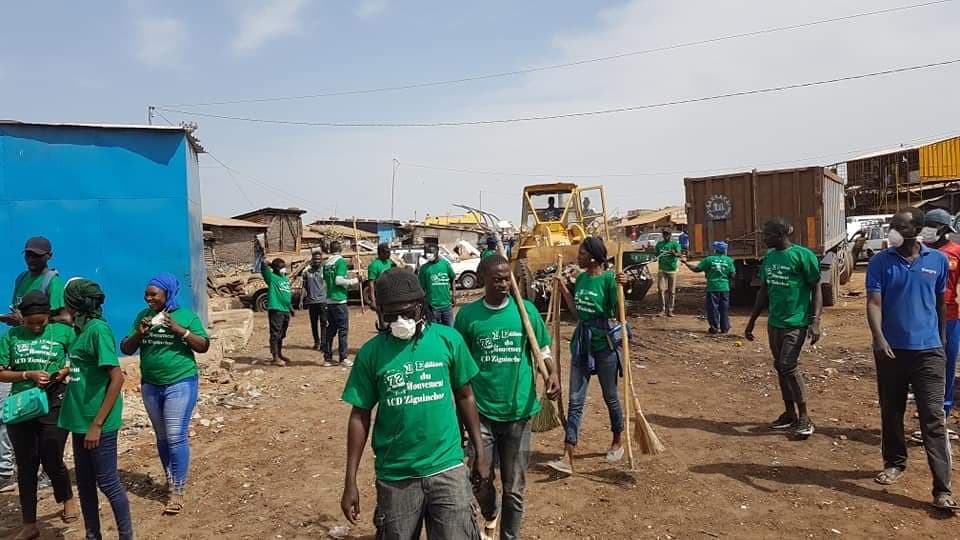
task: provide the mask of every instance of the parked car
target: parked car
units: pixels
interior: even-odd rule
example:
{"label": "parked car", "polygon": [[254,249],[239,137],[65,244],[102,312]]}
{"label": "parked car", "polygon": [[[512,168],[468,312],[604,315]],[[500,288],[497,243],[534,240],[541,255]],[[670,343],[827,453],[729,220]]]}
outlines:
{"label": "parked car", "polygon": [[[462,289],[474,289],[480,286],[478,267],[481,258],[474,258],[459,260],[457,256],[442,246],[440,246],[440,256],[449,261],[456,275],[457,286]],[[427,262],[424,256],[424,250],[422,246],[393,249],[393,254],[401,259],[406,264],[418,271],[421,266]]]}

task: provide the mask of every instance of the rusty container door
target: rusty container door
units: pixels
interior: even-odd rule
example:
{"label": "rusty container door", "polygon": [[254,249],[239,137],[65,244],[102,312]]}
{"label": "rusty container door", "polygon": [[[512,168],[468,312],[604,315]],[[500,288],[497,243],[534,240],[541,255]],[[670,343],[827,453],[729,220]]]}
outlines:
{"label": "rusty container door", "polygon": [[690,253],[692,257],[702,257],[713,253],[712,243],[718,239],[729,243],[729,255],[735,258],[748,258],[754,256],[757,248],[757,240],[753,231],[757,230],[753,173],[742,173],[701,178],[685,178],[686,206],[688,225],[688,231],[691,236]]}

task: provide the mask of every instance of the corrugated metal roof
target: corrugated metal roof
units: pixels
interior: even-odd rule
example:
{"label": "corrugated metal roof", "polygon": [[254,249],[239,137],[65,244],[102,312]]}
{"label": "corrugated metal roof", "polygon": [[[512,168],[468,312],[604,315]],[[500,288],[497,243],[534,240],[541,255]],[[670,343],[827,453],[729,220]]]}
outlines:
{"label": "corrugated metal roof", "polygon": [[281,208],[265,207],[238,215],[232,217],[235,219],[246,219],[255,216],[267,214],[276,214],[301,215],[305,214],[307,211],[295,207],[289,208]]}
{"label": "corrugated metal roof", "polygon": [[[333,234],[346,238],[353,238],[354,234],[354,228],[338,225],[312,225],[303,229],[306,231],[313,231],[318,234],[326,233]],[[379,238],[378,233],[372,233],[357,229],[357,235],[361,238]]]}
{"label": "corrugated metal roof", "polygon": [[617,228],[646,225],[651,223],[655,223],[668,217],[672,223],[683,224],[687,224],[685,209],[681,206],[675,206],[644,213],[624,221],[616,225]]}
{"label": "corrugated metal roof", "polygon": [[204,215],[202,218],[202,224],[217,227],[238,227],[262,229],[268,229],[266,225],[255,223],[248,221],[209,215]]}
{"label": "corrugated metal roof", "polygon": [[194,149],[198,153],[205,153],[204,149],[200,143],[199,139],[194,135],[192,131],[182,126],[143,125],[137,124],[117,124],[46,122],[39,122],[21,121],[10,119],[0,119],[0,125],[30,126],[47,127],[82,128],[107,129],[134,130],[169,131],[178,131],[184,133]]}

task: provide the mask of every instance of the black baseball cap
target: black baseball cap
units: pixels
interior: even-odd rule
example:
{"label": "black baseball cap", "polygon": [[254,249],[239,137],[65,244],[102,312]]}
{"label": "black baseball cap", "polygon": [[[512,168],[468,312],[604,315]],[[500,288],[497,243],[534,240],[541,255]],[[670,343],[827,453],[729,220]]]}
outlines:
{"label": "black baseball cap", "polygon": [[52,246],[49,240],[44,237],[31,237],[26,243],[24,250],[26,252],[30,252],[39,255],[49,255],[52,251]]}

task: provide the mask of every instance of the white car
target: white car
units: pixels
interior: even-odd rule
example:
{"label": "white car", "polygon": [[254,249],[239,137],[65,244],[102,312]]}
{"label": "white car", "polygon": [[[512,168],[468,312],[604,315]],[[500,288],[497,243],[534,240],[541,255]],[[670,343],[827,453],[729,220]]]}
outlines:
{"label": "white car", "polygon": [[[456,275],[457,286],[462,289],[474,289],[479,287],[480,283],[478,273],[478,266],[481,259],[477,257],[464,260],[459,260],[457,256],[442,246],[440,248],[440,255],[450,263]],[[417,272],[421,266],[427,262],[424,256],[424,252],[423,247],[406,248],[394,249],[392,253],[403,260],[406,265],[413,266]]]}

